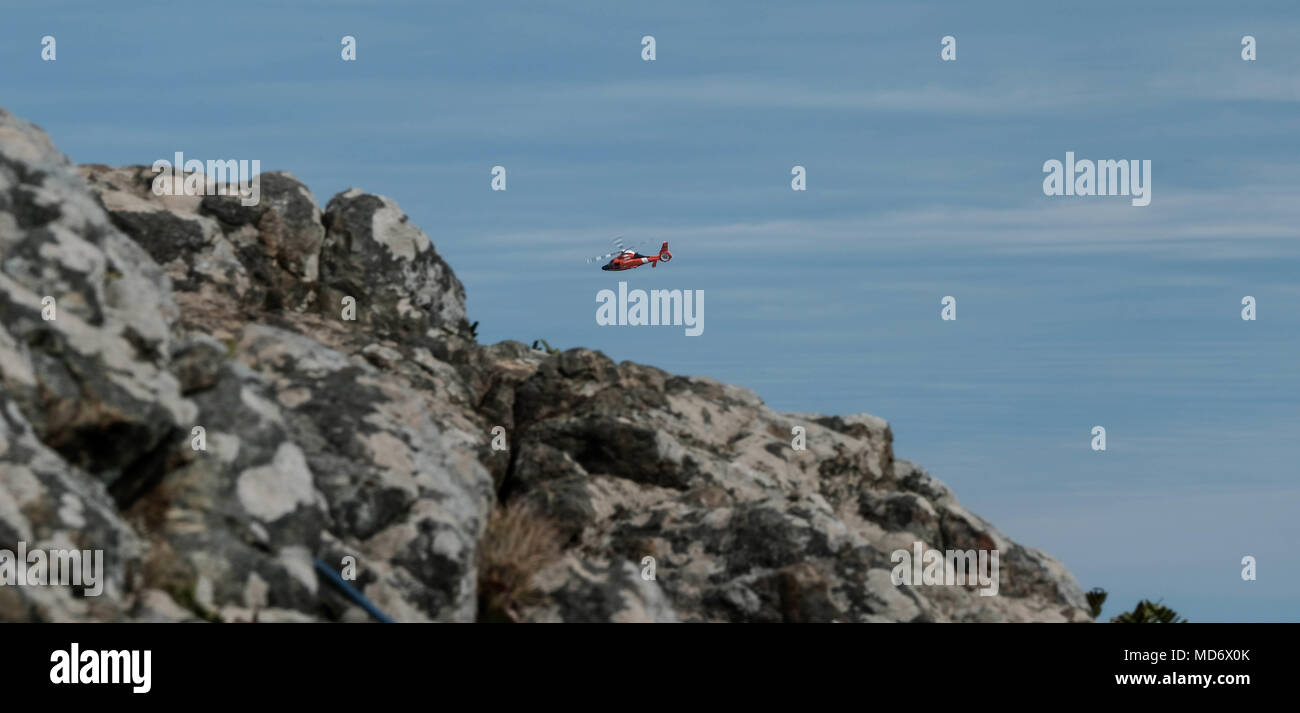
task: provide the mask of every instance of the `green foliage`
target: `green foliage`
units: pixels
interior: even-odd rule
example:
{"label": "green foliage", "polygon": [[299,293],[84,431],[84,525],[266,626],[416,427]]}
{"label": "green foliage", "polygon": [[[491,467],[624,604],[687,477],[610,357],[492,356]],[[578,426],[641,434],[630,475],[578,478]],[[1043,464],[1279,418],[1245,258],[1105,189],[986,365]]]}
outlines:
{"label": "green foliage", "polygon": [[1187,620],[1172,610],[1158,602],[1152,602],[1148,600],[1141,600],[1132,612],[1125,612],[1111,619],[1111,623],[1187,623]]}
{"label": "green foliage", "polygon": [[1098,587],[1093,589],[1086,594],[1087,603],[1088,603],[1091,616],[1095,619],[1100,616],[1103,606],[1108,594],[1104,589]]}
{"label": "green foliage", "polygon": [[561,350],[551,347],[545,339],[541,339],[533,341],[532,348],[534,349],[538,349],[539,342],[547,353],[552,355],[559,354]]}
{"label": "green foliage", "polygon": [[223,619],[219,613],[208,609],[198,602],[192,585],[173,585],[166,590],[172,597],[174,601],[182,607],[192,612],[199,618],[211,623],[222,623]]}

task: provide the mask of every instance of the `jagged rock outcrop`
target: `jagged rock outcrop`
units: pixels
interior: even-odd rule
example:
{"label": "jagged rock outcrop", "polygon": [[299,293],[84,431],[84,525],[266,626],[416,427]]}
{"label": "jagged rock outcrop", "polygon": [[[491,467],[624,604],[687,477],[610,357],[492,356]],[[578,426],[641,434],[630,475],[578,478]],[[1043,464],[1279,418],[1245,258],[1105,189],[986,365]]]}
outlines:
{"label": "jagged rock outcrop", "polygon": [[[104,592],[89,598],[70,588],[0,586],[0,620],[362,620],[366,614],[322,579],[314,567],[355,558],[356,587],[398,621],[818,621],[1089,620],[1082,590],[1058,561],[1014,542],[961,506],[943,484],[893,453],[889,425],[876,417],[774,413],[751,391],[709,379],[680,377],[581,348],[551,355],[516,342],[478,345],[466,321],[464,288],[427,238],[390,199],[350,189],[321,207],[307,187],[286,172],[262,173],[260,204],[245,207],[236,196],[157,196],[149,167],[74,166],[33,126],[0,110],[0,551],[22,540],[28,547],[100,549],[106,552]],[[981,597],[974,586],[898,586],[890,578],[892,551],[926,548],[997,550],[1002,560],[999,595]],[[555,539],[556,551],[536,548],[508,608],[484,602],[482,552],[525,552],[532,543],[493,541],[492,512],[506,503],[523,503]],[[806,450],[791,448],[791,426],[806,428]],[[493,449],[495,427],[508,445]]]}

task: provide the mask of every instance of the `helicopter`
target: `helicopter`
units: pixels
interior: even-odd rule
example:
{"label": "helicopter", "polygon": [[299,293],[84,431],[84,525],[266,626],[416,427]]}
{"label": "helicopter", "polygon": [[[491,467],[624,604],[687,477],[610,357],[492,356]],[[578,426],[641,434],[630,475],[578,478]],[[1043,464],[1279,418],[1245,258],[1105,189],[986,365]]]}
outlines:
{"label": "helicopter", "polygon": [[673,257],[668,248],[668,242],[664,241],[657,255],[645,255],[625,246],[621,236],[613,240],[616,250],[601,256],[597,256],[587,259],[588,264],[603,260],[610,260],[600,268],[606,271],[619,271],[633,269],[648,263],[654,268],[660,261],[669,262]]}

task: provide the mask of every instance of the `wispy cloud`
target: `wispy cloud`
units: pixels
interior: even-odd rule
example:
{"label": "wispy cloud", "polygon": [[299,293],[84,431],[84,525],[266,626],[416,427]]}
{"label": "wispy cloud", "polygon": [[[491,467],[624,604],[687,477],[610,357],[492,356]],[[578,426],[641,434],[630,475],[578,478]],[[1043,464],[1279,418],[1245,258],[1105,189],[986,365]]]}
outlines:
{"label": "wispy cloud", "polygon": [[791,219],[713,224],[573,225],[474,236],[469,251],[496,250],[519,245],[547,245],[541,259],[568,260],[568,252],[586,250],[617,234],[672,240],[711,255],[733,250],[843,254],[856,249],[909,250],[932,245],[1025,252],[1132,252],[1173,251],[1188,259],[1215,259],[1228,256],[1300,255],[1300,186],[1253,186],[1222,190],[1161,189],[1157,181],[1151,206],[1134,208],[1125,198],[1049,198],[1040,196],[1017,207],[932,206],[839,219]]}

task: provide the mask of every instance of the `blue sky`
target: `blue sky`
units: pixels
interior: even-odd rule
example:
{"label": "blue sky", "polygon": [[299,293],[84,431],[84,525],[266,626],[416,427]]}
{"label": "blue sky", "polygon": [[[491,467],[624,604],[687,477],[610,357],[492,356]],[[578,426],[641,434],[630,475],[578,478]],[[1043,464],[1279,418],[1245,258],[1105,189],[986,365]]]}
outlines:
{"label": "blue sky", "polygon": [[[751,387],[778,411],[877,414],[893,423],[897,451],[950,484],[963,502],[1012,537],[1060,557],[1085,586],[1110,590],[1107,618],[1144,597],[1159,598],[1194,621],[1300,620],[1300,486],[1297,482],[1300,435],[1300,176],[1300,11],[1293,2],[1007,3],[625,3],[227,2],[218,8],[160,1],[113,5],[48,1],[0,3],[0,106],[37,123],[77,162],[143,165],[180,151],[193,158],[251,158],[304,179],[322,203],[350,185],[393,197],[427,233],[463,281],[483,341],[539,339]],[[691,339],[678,327],[598,327],[594,294],[621,279],[633,286],[705,290],[705,333]],[[1044,197],[1042,163],[1068,151],[1082,158],[1152,160],[1152,203],[1134,208],[1124,198]],[[584,264],[615,236],[673,245],[674,262],[615,276]],[[40,38],[49,33],[59,42],[56,62],[40,62]],[[1240,39],[1249,33],[1258,42],[1258,61],[1241,61]],[[493,165],[507,167],[508,191],[488,190]],[[339,59],[344,34],[358,38],[358,62]],[[808,168],[808,191],[789,190],[793,165]],[[938,59],[943,35],[957,37],[957,62]],[[1089,450],[1092,426],[1107,427],[1107,452]],[[1256,556],[1260,579],[1242,582],[1239,561]],[[1239,319],[1243,295],[1258,299],[1258,321]],[[955,323],[938,318],[945,294],[959,300]],[[657,61],[641,61],[640,37],[656,36]]]}

